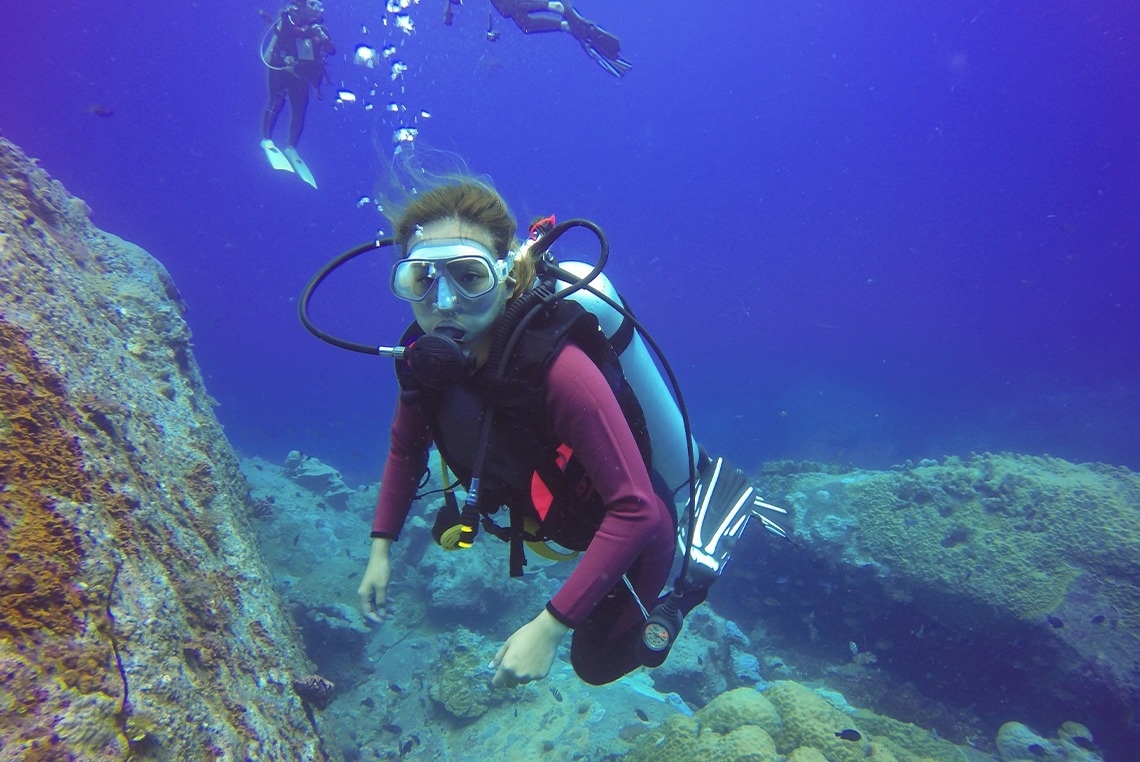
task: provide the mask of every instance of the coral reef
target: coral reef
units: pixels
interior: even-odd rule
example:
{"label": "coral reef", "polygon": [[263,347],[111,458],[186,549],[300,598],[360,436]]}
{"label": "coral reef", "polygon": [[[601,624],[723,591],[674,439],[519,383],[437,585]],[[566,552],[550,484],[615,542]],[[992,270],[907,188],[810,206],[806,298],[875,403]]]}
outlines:
{"label": "coral reef", "polygon": [[436,668],[436,678],[430,685],[429,695],[446,714],[455,721],[466,722],[482,716],[492,706],[502,702],[506,694],[492,690],[489,685],[490,671],[485,667],[494,653],[483,653],[487,646],[482,639],[461,628],[454,636],[449,637]]}
{"label": "coral reef", "polygon": [[61,499],[77,505],[91,500],[91,482],[83,467],[82,454],[73,433],[78,417],[68,402],[59,377],[47,371],[28,344],[28,332],[0,317],[0,482],[6,486],[0,493],[0,542],[6,551],[0,561],[0,632],[12,636],[30,634],[42,630],[57,636],[79,632],[88,601],[85,591],[76,584],[82,566],[83,551],[76,526],[56,504]]}
{"label": "coral reef", "polygon": [[[936,760],[943,762],[964,762],[989,758],[968,747],[958,747],[928,731],[866,710],[848,706],[841,696],[791,681],[777,681],[762,692],[742,687],[722,694],[691,716],[674,715],[639,737],[627,758],[630,762],[702,759],[743,760],[772,760],[782,757],[799,762],[855,762],[866,759],[905,762]],[[1007,723],[998,734],[997,742],[1002,761],[1041,758],[1062,761],[1094,762],[1101,759],[1086,728],[1075,723],[1065,723],[1056,742],[1043,739],[1019,723]]]}
{"label": "coral reef", "polygon": [[1017,722],[1008,722],[1001,727],[997,736],[997,745],[999,757],[1002,762],[1014,762],[1022,760],[1046,760],[1046,762],[1096,762],[1101,759],[1088,729],[1077,723],[1067,722],[1062,725],[1056,739],[1048,739],[1039,735],[1024,724]]}
{"label": "coral reef", "polygon": [[289,688],[289,674],[312,670],[272,588],[248,524],[248,489],[212,409],[193,355],[181,300],[166,270],[142,250],[92,226],[88,209],[9,143],[0,139],[0,372],[0,542],[0,722],[5,727],[0,759],[126,758],[202,759],[220,756],[295,759],[339,758],[338,749],[324,749],[297,696]]}
{"label": "coral reef", "polygon": [[995,726],[1006,720],[996,706],[1035,706],[1040,720],[1075,714],[1089,723],[1100,736],[1128,746],[1140,735],[1140,673],[1135,668],[1135,654],[1140,647],[1140,587],[1133,569],[1140,567],[1140,476],[1122,468],[1019,455],[983,454],[901,465],[889,471],[819,472],[782,463],[760,475],[767,493],[792,509],[800,549],[769,544],[753,555],[738,554],[735,568],[712,594],[733,596],[765,622],[764,629],[810,648],[836,652],[854,643],[853,660],[839,677],[866,702],[874,696],[891,711],[906,711],[902,696],[916,693],[873,688],[874,672],[915,683],[919,693],[992,712],[982,720]]}

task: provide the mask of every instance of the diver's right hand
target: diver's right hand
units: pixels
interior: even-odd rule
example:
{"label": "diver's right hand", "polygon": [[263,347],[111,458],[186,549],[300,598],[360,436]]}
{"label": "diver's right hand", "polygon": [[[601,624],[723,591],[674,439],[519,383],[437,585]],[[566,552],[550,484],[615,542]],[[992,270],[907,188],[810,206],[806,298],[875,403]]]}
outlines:
{"label": "diver's right hand", "polygon": [[387,597],[386,593],[390,577],[389,550],[391,540],[384,538],[373,538],[369,561],[358,591],[360,597],[361,611],[366,618],[379,624],[394,617],[387,606]]}

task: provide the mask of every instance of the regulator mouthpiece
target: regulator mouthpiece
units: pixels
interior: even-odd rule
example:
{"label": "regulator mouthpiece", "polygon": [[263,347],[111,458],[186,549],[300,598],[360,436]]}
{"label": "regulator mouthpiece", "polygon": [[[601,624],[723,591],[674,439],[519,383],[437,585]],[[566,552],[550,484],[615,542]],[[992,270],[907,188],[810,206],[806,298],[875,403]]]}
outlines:
{"label": "regulator mouthpiece", "polygon": [[434,389],[445,389],[463,380],[469,371],[470,363],[466,354],[455,339],[448,335],[438,332],[423,335],[415,340],[405,351],[403,358],[409,365],[415,378],[427,387]]}

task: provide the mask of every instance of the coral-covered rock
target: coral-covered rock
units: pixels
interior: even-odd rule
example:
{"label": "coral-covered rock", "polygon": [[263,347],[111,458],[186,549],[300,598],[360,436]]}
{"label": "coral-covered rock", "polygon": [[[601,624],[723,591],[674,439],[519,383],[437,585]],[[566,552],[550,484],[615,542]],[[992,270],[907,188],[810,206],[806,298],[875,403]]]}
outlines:
{"label": "coral-covered rock", "polygon": [[[762,553],[736,553],[734,573],[725,576],[710,597],[734,596],[759,616],[781,611],[764,625],[778,635],[800,640],[805,625],[812,640],[836,637],[827,648],[847,646],[839,633],[860,632],[852,666],[852,684],[857,683],[859,669],[877,660],[879,670],[916,680],[926,697],[953,695],[996,727],[1006,720],[995,707],[1031,702],[1049,713],[1066,712],[1085,722],[1112,747],[1131,748],[1140,734],[1140,672],[1135,669],[1135,654],[1140,648],[1140,585],[1134,570],[1140,566],[1140,475],[1123,468],[1011,454],[986,454],[901,465],[889,471],[810,472],[779,468],[766,474],[765,489],[793,509],[796,537],[807,554],[768,544]],[[964,685],[958,672],[962,663],[972,663],[976,675]],[[784,584],[755,584],[782,578]]]}
{"label": "coral-covered rock", "polygon": [[88,209],[7,141],[0,139],[0,408],[0,702],[4,758],[119,759],[159,750],[165,759],[235,758],[313,759],[321,756],[321,741],[289,686],[287,669],[310,670],[273,588],[248,524],[247,488],[193,358],[182,300],[164,267],[140,249],[92,226]]}
{"label": "coral-covered rock", "polygon": [[[797,747],[808,746],[819,750],[832,762],[855,762],[869,756],[869,740],[859,726],[855,725],[851,717],[837,709],[833,705],[806,686],[790,681],[775,681],[762,694],[776,707],[782,721],[776,740],[781,753],[789,753]],[[859,740],[846,740],[836,735],[847,729],[854,729],[861,736]]]}
{"label": "coral-covered rock", "polygon": [[738,688],[726,692],[715,698],[696,714],[697,718],[703,726],[717,733],[724,734],[744,725],[753,725],[764,729],[769,735],[776,736],[782,732],[782,721],[776,708],[766,696],[751,688]]}
{"label": "coral-covered rock", "polygon": [[1043,760],[1047,762],[1100,762],[1103,758],[1097,749],[1087,728],[1077,723],[1067,722],[1063,724],[1056,739],[1047,739],[1020,722],[1008,722],[1003,725],[998,732],[996,741],[999,758],[1004,762],[1019,762],[1023,760]]}
{"label": "coral-covered rock", "polygon": [[[849,706],[838,693],[827,698],[806,686],[790,681],[777,681],[761,693],[746,687],[723,693],[691,717],[676,715],[637,736],[628,760],[662,762],[673,760],[776,760],[781,754],[799,762],[874,760],[878,762],[919,762],[923,760],[967,762],[965,750],[915,726]],[[838,709],[837,704],[847,707],[849,711]]]}
{"label": "coral-covered rock", "polygon": [[436,678],[431,684],[429,693],[434,702],[454,721],[468,722],[485,714],[491,706],[502,703],[506,694],[494,691],[490,688],[491,671],[485,666],[493,655],[493,650],[479,637],[468,631],[461,629],[450,637],[435,670]]}

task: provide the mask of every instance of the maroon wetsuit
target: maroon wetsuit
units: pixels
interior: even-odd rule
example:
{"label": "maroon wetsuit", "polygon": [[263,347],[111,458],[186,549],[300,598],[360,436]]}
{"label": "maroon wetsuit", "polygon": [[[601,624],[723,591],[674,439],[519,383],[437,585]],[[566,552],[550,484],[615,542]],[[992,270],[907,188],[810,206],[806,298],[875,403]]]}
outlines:
{"label": "maroon wetsuit", "polygon": [[[670,513],[653,488],[638,448],[616,397],[597,366],[576,345],[567,344],[552,364],[547,378],[545,403],[546,423],[559,440],[569,445],[581,462],[607,507],[602,523],[571,575],[547,605],[548,612],[575,630],[571,651],[572,664],[584,681],[598,684],[611,681],[639,666],[635,644],[645,617],[620,578],[625,573],[645,607],[652,608],[666,582],[674,556],[674,529]],[[426,464],[427,453],[433,434],[419,407],[398,403],[391,434],[391,443],[372,528],[374,537],[398,538]]]}

